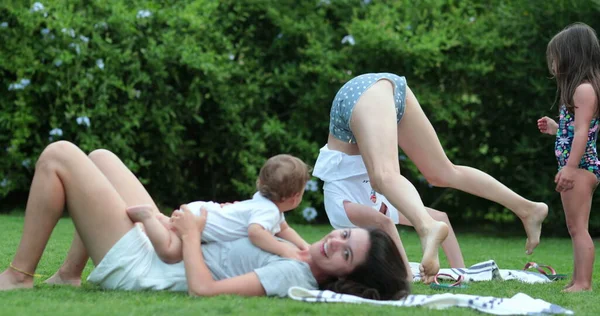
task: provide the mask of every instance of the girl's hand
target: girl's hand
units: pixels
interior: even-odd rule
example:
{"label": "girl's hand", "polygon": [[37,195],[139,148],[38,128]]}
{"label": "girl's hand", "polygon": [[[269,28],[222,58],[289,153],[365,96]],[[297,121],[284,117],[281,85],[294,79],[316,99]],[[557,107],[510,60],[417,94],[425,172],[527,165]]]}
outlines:
{"label": "girl's hand", "polygon": [[558,124],[552,119],[546,116],[542,117],[542,118],[538,119],[537,124],[538,128],[542,133],[552,135],[556,135],[558,127]]}
{"label": "girl's hand", "polygon": [[564,192],[569,190],[573,188],[574,184],[575,172],[576,172],[575,168],[568,166],[564,166],[557,174],[555,177],[555,183],[557,183],[556,190],[558,192]]}
{"label": "girl's hand", "polygon": [[207,216],[207,212],[205,208],[201,208],[200,212],[200,216],[196,216],[190,211],[188,207],[184,204],[177,210],[172,214],[171,218],[171,222],[173,227],[173,231],[177,234],[178,237],[183,239],[183,235],[197,235],[198,239],[202,233],[206,223]]}

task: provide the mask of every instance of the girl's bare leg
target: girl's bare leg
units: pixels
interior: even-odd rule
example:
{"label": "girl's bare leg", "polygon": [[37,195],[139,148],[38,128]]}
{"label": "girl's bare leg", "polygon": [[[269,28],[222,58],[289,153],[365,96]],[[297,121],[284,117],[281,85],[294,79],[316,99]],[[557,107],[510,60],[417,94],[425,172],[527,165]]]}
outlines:
{"label": "girl's bare leg", "polygon": [[94,263],[98,264],[115,243],[134,226],[123,210],[127,206],[118,193],[102,173],[80,149],[71,143],[61,141],[48,146],[38,160],[30,191],[25,213],[25,221],[22,238],[12,263],[16,269],[8,268],[0,276],[0,291],[33,286],[33,277],[16,270],[26,271],[29,275],[34,273],[53,229],[64,210],[67,207],[84,244]]}
{"label": "girl's bare leg", "polygon": [[494,201],[510,209],[520,218],[524,225],[527,234],[526,253],[531,254],[539,243],[542,224],[548,213],[548,208],[546,204],[529,201],[517,194],[489,175],[479,170],[465,166],[457,166],[451,163],[447,157],[440,143],[436,133],[411,90],[407,86],[406,107],[404,116],[398,127],[398,144],[415,164],[430,184],[440,187],[450,187]]}
{"label": "girl's bare leg", "polygon": [[573,188],[567,191],[561,192],[561,197],[566,217],[567,226],[572,239],[574,258],[574,271],[571,286],[566,288],[564,292],[592,291],[592,276],[595,257],[595,250],[593,241],[588,231],[590,214],[592,202],[592,196],[597,184],[597,180],[594,174],[588,171],[581,169],[577,169],[575,184]]}

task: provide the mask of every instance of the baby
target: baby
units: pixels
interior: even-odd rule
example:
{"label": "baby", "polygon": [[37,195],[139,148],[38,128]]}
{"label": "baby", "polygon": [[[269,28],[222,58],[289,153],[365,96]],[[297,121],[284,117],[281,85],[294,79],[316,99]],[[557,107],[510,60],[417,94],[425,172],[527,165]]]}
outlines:
{"label": "baby", "polygon": [[[221,204],[213,202],[191,202],[186,206],[198,217],[202,208],[207,210],[207,221],[201,237],[203,242],[229,241],[248,237],[254,245],[268,252],[284,257],[297,259],[297,251],[273,237],[277,236],[292,243],[302,250],[308,248],[308,244],[286,223],[283,213],[296,208],[302,200],[305,186],[310,177],[310,169],[302,160],[290,155],[278,155],[268,159],[261,169],[256,185],[258,190],[251,199],[231,204]],[[160,258],[167,263],[174,263],[182,260],[182,248],[181,241],[170,229],[170,220],[151,205],[139,205],[127,208],[127,212],[132,221],[142,223],[151,242]]]}

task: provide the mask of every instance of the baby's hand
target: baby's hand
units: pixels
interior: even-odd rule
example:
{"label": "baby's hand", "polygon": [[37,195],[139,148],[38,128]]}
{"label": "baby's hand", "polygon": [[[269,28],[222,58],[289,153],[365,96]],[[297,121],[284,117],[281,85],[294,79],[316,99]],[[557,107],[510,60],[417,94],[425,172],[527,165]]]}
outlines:
{"label": "baby's hand", "polygon": [[538,118],[537,124],[538,128],[542,133],[551,135],[555,135],[557,132],[558,128],[558,124],[552,119],[546,116],[543,117],[539,119]]}
{"label": "baby's hand", "polygon": [[284,253],[280,255],[282,256],[281,257],[292,259],[296,260],[301,261],[299,250],[295,249],[291,248],[286,249]]}

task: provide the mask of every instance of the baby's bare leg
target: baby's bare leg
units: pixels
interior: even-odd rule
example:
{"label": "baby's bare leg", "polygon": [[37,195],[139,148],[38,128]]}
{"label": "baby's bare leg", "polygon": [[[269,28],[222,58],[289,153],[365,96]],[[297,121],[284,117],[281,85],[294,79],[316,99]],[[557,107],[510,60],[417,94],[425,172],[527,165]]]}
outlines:
{"label": "baby's bare leg", "polygon": [[154,206],[148,204],[132,206],[126,209],[127,214],[133,222],[140,222],[144,225],[146,233],[148,236],[158,256],[164,261],[168,263],[175,263],[182,260],[182,253],[181,242],[174,232],[168,229],[167,222],[165,222],[163,218],[162,222],[156,215],[159,211],[155,210]]}

